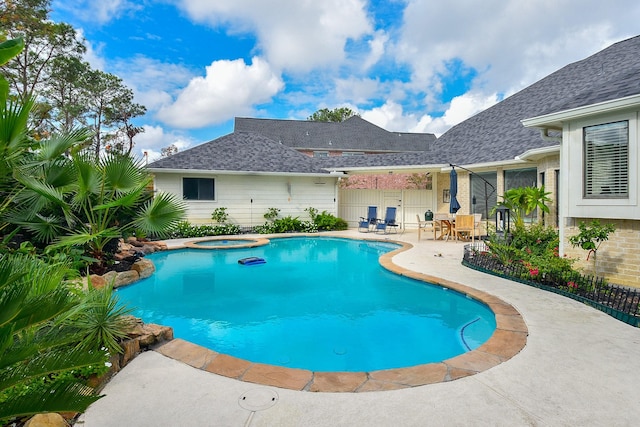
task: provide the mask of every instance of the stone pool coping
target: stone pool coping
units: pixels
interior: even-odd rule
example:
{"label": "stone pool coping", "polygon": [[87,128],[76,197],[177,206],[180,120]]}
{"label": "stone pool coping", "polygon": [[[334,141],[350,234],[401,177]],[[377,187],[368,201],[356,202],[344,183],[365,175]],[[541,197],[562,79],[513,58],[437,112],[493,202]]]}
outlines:
{"label": "stone pool coping", "polygon": [[[195,249],[209,250],[228,249],[234,249],[249,248],[261,246],[268,244],[271,240],[264,238],[227,238],[211,238],[187,241],[183,245],[183,247]],[[248,243],[235,245],[199,245],[199,243],[208,242],[212,241],[248,241]]]}
{"label": "stone pool coping", "polygon": [[412,248],[412,244],[385,239],[365,239],[369,241],[376,241],[399,244],[400,248],[382,255],[379,260],[382,267],[399,275],[449,288],[488,305],[496,315],[496,330],[489,340],[479,347],[461,355],[439,362],[400,368],[366,372],[321,372],[256,363],[217,352],[180,339],[175,339],[159,346],[154,350],[166,356],[202,370],[242,381],[294,390],[318,392],[360,392],[394,390],[450,381],[470,376],[487,370],[508,360],[520,352],[526,346],[528,329],[521,315],[514,307],[497,297],[471,287],[407,269],[393,263],[392,258],[396,255]]}

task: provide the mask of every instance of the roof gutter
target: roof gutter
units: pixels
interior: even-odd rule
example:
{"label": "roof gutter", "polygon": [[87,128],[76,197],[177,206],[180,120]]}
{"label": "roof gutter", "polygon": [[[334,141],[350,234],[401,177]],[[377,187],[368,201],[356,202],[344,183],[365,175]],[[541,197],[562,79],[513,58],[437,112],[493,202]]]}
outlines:
{"label": "roof gutter", "polygon": [[[524,161],[535,161],[541,158],[546,156],[555,154],[559,154],[560,150],[560,145],[555,145],[553,146],[545,147],[528,150],[520,155],[516,156],[516,159]],[[554,139],[548,139],[551,141],[556,142],[562,142],[560,137],[558,141]]]}
{"label": "roof gutter", "polygon": [[[458,166],[463,167],[466,169],[472,169],[476,172],[482,172],[483,170],[492,171],[499,167],[520,166],[525,162],[517,157],[515,159],[509,160],[505,160],[493,162],[470,164],[462,164]],[[451,165],[441,167],[441,173],[449,173],[451,169]]]}
{"label": "roof gutter", "polygon": [[161,173],[174,174],[211,176],[212,175],[231,175],[254,176],[273,176],[306,177],[321,177],[330,178],[334,177],[336,178],[342,175],[341,173],[336,173],[332,168],[331,172],[323,173],[307,173],[285,172],[244,171],[214,170],[184,169],[153,168],[147,168],[148,171],[155,174]]}
{"label": "roof gutter", "polygon": [[442,164],[425,164],[421,165],[402,165],[396,166],[392,165],[384,166],[356,167],[341,167],[325,168],[325,169],[333,172],[336,171],[351,172],[370,173],[388,173],[389,171],[408,172],[415,170],[421,171],[425,169],[440,169],[445,166]]}

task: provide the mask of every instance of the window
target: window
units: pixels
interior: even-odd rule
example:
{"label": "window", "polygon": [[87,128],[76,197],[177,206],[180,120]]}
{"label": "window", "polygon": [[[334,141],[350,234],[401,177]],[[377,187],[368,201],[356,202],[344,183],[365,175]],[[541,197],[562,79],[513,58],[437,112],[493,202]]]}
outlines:
{"label": "window", "polygon": [[629,192],[628,166],[629,162],[629,125],[628,121],[610,123],[583,128],[584,154],[584,184],[583,193],[585,198],[628,198]]}
{"label": "window", "polygon": [[364,155],[364,152],[344,152],[343,151],[342,156],[360,156]]}
{"label": "window", "polygon": [[[537,168],[528,168],[526,169],[504,170],[504,187],[505,191],[515,188],[528,187],[537,187]],[[537,219],[537,210],[534,210],[531,214],[531,219]],[[528,215],[526,220],[529,220]]]}
{"label": "window", "polygon": [[[470,175],[471,185],[471,197],[472,213],[482,213],[482,218],[486,219],[488,214],[497,203],[497,195],[495,189],[497,186],[497,175],[495,172],[481,173],[475,173],[475,172]],[[490,184],[486,184],[487,181]],[[476,203],[473,203],[474,199]]]}
{"label": "window", "polygon": [[504,187],[505,191],[513,188],[528,187],[533,187],[537,186],[537,168],[530,168],[526,169],[504,170]]}
{"label": "window", "polygon": [[328,157],[329,155],[328,151],[314,151],[313,153],[313,157]]}
{"label": "window", "polygon": [[186,200],[215,200],[215,186],[213,178],[183,178],[183,198]]}

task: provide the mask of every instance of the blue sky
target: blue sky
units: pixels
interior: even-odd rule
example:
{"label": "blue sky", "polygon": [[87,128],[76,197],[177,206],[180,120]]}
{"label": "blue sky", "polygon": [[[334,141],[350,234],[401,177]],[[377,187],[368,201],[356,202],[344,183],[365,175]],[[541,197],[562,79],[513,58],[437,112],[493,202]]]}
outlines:
{"label": "blue sky", "polygon": [[146,150],[153,159],[162,148],[174,143],[182,150],[232,132],[234,116],[303,120],[320,108],[349,107],[374,124],[391,131],[444,133],[447,129],[569,63],[582,59],[616,42],[639,34],[640,4],[637,0],[582,0],[486,0],[481,3],[467,0],[154,0],[131,1],[53,0],[51,19],[72,24],[87,41],[86,59],[96,68],[118,75],[135,93],[135,101],[146,106],[148,113],[137,121],[146,131],[135,138],[137,155]]}

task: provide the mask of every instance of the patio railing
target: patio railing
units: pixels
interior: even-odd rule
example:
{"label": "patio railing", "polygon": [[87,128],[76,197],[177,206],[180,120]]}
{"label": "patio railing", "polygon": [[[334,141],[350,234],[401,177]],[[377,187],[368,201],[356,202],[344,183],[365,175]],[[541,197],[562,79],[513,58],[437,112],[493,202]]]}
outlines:
{"label": "patio railing", "polygon": [[617,319],[634,326],[640,326],[640,290],[606,283],[602,278],[581,275],[575,272],[568,272],[556,275],[548,274],[532,277],[529,269],[519,262],[504,264],[490,252],[490,249],[482,242],[465,246],[462,264],[473,269],[562,295],[584,303],[608,314]]}

